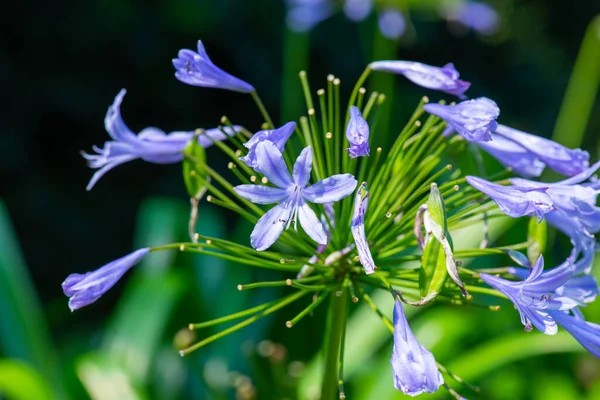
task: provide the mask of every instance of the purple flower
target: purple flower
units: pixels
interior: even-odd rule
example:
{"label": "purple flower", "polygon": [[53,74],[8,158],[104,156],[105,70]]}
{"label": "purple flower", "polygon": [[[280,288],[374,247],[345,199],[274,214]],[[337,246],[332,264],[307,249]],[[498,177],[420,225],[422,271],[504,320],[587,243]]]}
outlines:
{"label": "purple flower", "polygon": [[372,10],[373,6],[373,0],[346,0],[343,7],[344,13],[348,19],[357,22],[364,20],[368,16]]}
{"label": "purple flower", "polygon": [[426,88],[440,91],[458,96],[460,98],[465,98],[464,94],[470,87],[470,83],[459,79],[459,74],[452,63],[447,64],[441,68],[428,65],[416,62],[391,60],[389,61],[376,61],[369,64],[369,68],[376,71],[388,72],[403,75],[412,82],[418,85]]}
{"label": "purple flower", "polygon": [[500,124],[496,128],[495,133],[504,137],[516,143],[525,148],[534,154],[549,167],[555,171],[567,176],[572,176],[584,172],[589,166],[589,153],[580,149],[570,149],[555,142],[541,137],[523,132]]}
{"label": "purple flower", "polygon": [[551,197],[546,192],[546,188],[542,187],[538,188],[534,187],[506,186],[499,185],[474,176],[467,176],[466,181],[473,187],[489,196],[500,208],[505,214],[513,218],[536,215],[541,222],[545,214],[555,210]]}
{"label": "purple flower", "polygon": [[303,33],[311,30],[318,24],[331,16],[334,12],[334,8],[332,4],[329,4],[329,0],[287,0],[288,12],[287,11],[286,21],[288,28],[293,31]]}
{"label": "purple flower", "polygon": [[588,237],[595,233],[600,232],[600,207],[596,207],[596,202],[599,191],[596,187],[598,183],[581,183],[592,176],[600,167],[600,161],[593,165],[593,166],[574,176],[565,180],[553,183],[545,183],[516,178],[511,179],[512,185],[535,188],[545,187],[547,193],[551,198],[556,210],[557,216],[548,219],[549,222],[564,232],[572,238],[583,233]]}
{"label": "purple flower", "polygon": [[350,144],[350,148],[346,149],[348,151],[350,158],[355,158],[361,156],[368,156],[370,151],[369,144],[369,126],[366,120],[362,116],[361,111],[355,106],[351,106],[350,111],[350,118],[346,130],[346,136]]}
{"label": "purple flower", "polygon": [[499,15],[493,8],[486,4],[470,1],[465,1],[455,6],[451,6],[442,11],[446,20],[458,22],[484,35],[491,35],[497,31],[499,24]]}
{"label": "purple flower", "polygon": [[306,147],[300,154],[295,163],[291,177],[280,150],[270,141],[263,141],[256,146],[256,159],[259,168],[267,178],[275,187],[256,185],[239,185],[233,189],[244,198],[256,204],[264,204],[279,203],[260,218],[251,235],[251,246],[260,251],[267,249],[276,241],[283,231],[293,222],[295,230],[297,218],[306,233],[319,244],[327,245],[327,236],[321,223],[306,201],[321,204],[335,202],[351,194],[354,190],[357,183],[355,178],[350,174],[341,174],[332,176],[307,187],[312,167],[312,151],[310,147]]}
{"label": "purple flower", "polygon": [[578,309],[574,309],[570,311],[575,315],[571,315],[565,312],[559,311],[550,311],[549,313],[560,326],[566,330],[587,350],[596,357],[600,359],[600,325],[589,322],[586,322]]}
{"label": "purple flower", "polygon": [[351,223],[351,232],[355,241],[356,246],[358,253],[359,259],[367,275],[368,274],[373,274],[376,267],[367,241],[365,232],[364,219],[369,199],[369,193],[367,189],[367,183],[363,182],[356,193],[354,205],[354,211]]}
{"label": "purple flower", "polygon": [[464,101],[455,105],[445,105],[434,103],[424,104],[424,110],[441,118],[448,123],[448,127],[447,131],[455,130],[468,141],[488,141],[492,140],[492,133],[496,130],[497,124],[496,120],[501,112],[495,102],[485,97]]}
{"label": "purple flower", "polygon": [[288,122],[280,128],[260,131],[254,134],[244,145],[248,150],[248,154],[245,156],[240,158],[245,164],[259,172],[256,156],[256,148],[258,144],[264,141],[271,141],[279,151],[283,152],[285,144],[289,138],[293,133],[296,126],[296,122]]}
{"label": "purple flower", "polygon": [[536,177],[540,176],[546,166],[538,157],[538,156],[520,145],[500,135],[493,135],[493,140],[487,141],[482,141],[474,142],[481,148],[494,157],[502,164],[507,167],[512,169],[522,176],[529,177]]}
{"label": "purple flower", "polygon": [[402,36],[405,30],[406,26],[405,18],[401,12],[397,10],[393,9],[387,9],[382,11],[379,15],[378,22],[380,33],[385,37],[389,39],[397,39]]}
{"label": "purple flower", "polygon": [[198,40],[198,53],[188,49],[179,50],[178,57],[172,60],[173,65],[177,71],[175,75],[178,80],[189,85],[213,88],[217,88],[244,93],[249,93],[255,90],[253,86],[227,73],[213,64],[208,55],[201,40]]}
{"label": "purple flower", "polygon": [[150,250],[149,248],[143,248],[110,263],[94,271],[83,274],[70,274],[62,284],[63,291],[69,298],[69,308],[73,311],[95,302],[99,298],[111,288],[128,270],[139,262]]}
{"label": "purple flower", "polygon": [[444,383],[443,377],[438,369],[433,355],[419,343],[410,329],[401,303],[396,300],[394,308],[394,341],[391,362],[393,372],[395,388],[410,396],[416,396],[422,393],[432,393],[438,390],[439,386]]}
{"label": "purple flower", "polygon": [[[194,131],[178,131],[167,134],[158,128],[150,127],[143,130],[137,135],[132,132],[122,120],[120,106],[126,92],[123,88],[116,97],[113,103],[109,108],[105,120],[105,128],[113,140],[106,142],[103,148],[93,147],[97,154],[82,153],[91,168],[99,169],[93,176],[86,188],[89,191],[103,175],[115,167],[126,162],[140,158],[146,161],[159,164],[165,164],[179,162],[183,157],[182,152],[194,135]],[[227,137],[220,129],[216,128],[205,131],[198,139],[202,147],[208,147],[215,141],[224,141]],[[226,133],[231,136],[235,134],[230,128],[223,128]]]}
{"label": "purple flower", "polygon": [[578,302],[567,296],[560,296],[555,290],[564,286],[573,277],[574,265],[569,261],[543,274],[544,264],[543,256],[540,256],[526,279],[520,282],[510,281],[494,276],[482,273],[481,278],[484,282],[506,295],[515,305],[521,316],[521,320],[527,331],[531,330],[533,326],[545,334],[554,335],[557,331],[556,321],[548,314],[548,310],[567,310],[577,306]]}

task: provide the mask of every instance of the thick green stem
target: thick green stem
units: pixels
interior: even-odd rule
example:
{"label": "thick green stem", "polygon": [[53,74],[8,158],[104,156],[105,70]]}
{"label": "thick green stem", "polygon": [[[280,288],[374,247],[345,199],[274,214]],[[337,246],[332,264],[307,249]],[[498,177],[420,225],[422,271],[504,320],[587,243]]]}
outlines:
{"label": "thick green stem", "polygon": [[263,117],[269,126],[270,129],[274,129],[274,125],[270,116],[258,94],[256,91],[254,91],[250,93],[258,108]]}
{"label": "thick green stem", "polygon": [[348,287],[341,287],[339,292],[335,293],[330,299],[328,315],[326,341],[324,346],[325,356],[325,367],[322,385],[321,399],[335,399],[338,395],[340,348],[342,337],[346,326],[348,299]]}

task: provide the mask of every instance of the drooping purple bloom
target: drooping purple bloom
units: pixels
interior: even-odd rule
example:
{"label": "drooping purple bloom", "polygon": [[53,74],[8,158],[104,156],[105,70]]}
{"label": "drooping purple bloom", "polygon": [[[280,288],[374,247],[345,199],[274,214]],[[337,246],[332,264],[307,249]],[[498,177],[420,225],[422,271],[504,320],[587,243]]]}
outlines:
{"label": "drooping purple bloom", "polygon": [[562,181],[551,183],[546,183],[538,182],[517,178],[512,178],[511,183],[517,186],[537,188],[543,187],[547,188],[546,192],[550,196],[555,207],[557,215],[547,220],[552,224],[562,230],[573,239],[575,236],[583,234],[589,236],[600,231],[600,207],[596,206],[597,197],[600,192],[596,186],[596,183],[582,183],[593,175],[600,167],[600,162],[598,162],[591,167],[576,175]]}
{"label": "drooping purple bloom", "polygon": [[[194,131],[178,131],[167,134],[158,128],[150,127],[146,128],[136,135],[127,126],[121,117],[120,106],[127,90],[122,89],[116,97],[113,103],[109,108],[105,120],[105,128],[113,140],[106,142],[103,148],[93,147],[97,154],[82,153],[91,168],[99,169],[93,176],[86,188],[88,192],[104,174],[119,165],[139,158],[151,163],[163,164],[176,163],[183,159],[182,152],[194,135]],[[215,141],[223,141],[228,137],[223,131],[232,136],[236,133],[226,126],[223,130],[217,128],[204,131],[197,139],[202,147],[209,147]]]}
{"label": "drooping purple bloom", "polygon": [[577,306],[578,302],[567,296],[560,296],[555,290],[564,286],[573,277],[574,265],[569,261],[543,274],[544,264],[543,256],[539,256],[528,277],[523,281],[517,282],[482,273],[481,278],[484,282],[506,295],[515,305],[521,316],[521,320],[527,331],[531,330],[533,326],[545,334],[554,335],[557,331],[556,321],[548,314],[548,310],[567,310]]}
{"label": "drooping purple bloom", "polygon": [[343,11],[347,18],[355,22],[359,22],[363,20],[369,15],[372,10],[373,6],[373,0],[347,0],[344,2]]}
{"label": "drooping purple bloom", "polygon": [[493,140],[487,141],[482,141],[474,142],[481,148],[494,157],[502,164],[507,167],[512,169],[523,177],[536,177],[540,176],[545,168],[545,164],[534,153],[514,142],[499,135],[494,135]]}
{"label": "drooping purple bloom", "polygon": [[259,169],[275,187],[256,185],[239,185],[233,189],[244,198],[256,204],[264,204],[279,203],[260,218],[251,235],[251,246],[259,251],[267,249],[276,241],[283,231],[293,222],[295,229],[297,220],[308,235],[319,244],[327,244],[327,235],[321,223],[306,201],[321,204],[334,202],[350,195],[354,190],[357,183],[355,178],[350,174],[340,174],[332,176],[307,187],[312,168],[312,151],[310,147],[306,147],[301,153],[294,164],[292,177],[289,173],[282,155],[278,148],[271,141],[261,141],[256,148],[256,158]]}
{"label": "drooping purple bloom", "polygon": [[142,248],[128,255],[114,261],[94,271],[83,274],[70,274],[62,284],[63,291],[69,298],[69,308],[73,311],[90,304],[94,302],[115,285],[115,284],[128,270],[139,262],[150,250],[149,248]]}
{"label": "drooping purple bloom", "polygon": [[321,22],[330,17],[334,13],[334,8],[329,0],[288,0],[286,1],[288,9],[286,17],[286,22],[289,29],[295,32],[308,32]]}
{"label": "drooping purple bloom", "polygon": [[589,166],[589,153],[580,149],[570,149],[551,140],[517,130],[504,125],[499,124],[494,132],[516,143],[525,148],[534,154],[549,167],[555,171],[564,175],[569,176],[577,175],[585,171]]}
{"label": "drooping purple bloom", "polygon": [[598,358],[600,358],[600,325],[585,321],[581,313],[577,308],[570,311],[574,313],[571,316],[568,312],[557,311],[549,311],[549,313],[554,320],[563,328],[567,331],[587,350],[593,355]]}
{"label": "drooping purple bloom", "polygon": [[551,197],[546,192],[546,188],[511,186],[504,186],[496,184],[474,176],[467,176],[466,180],[469,184],[490,197],[500,208],[505,214],[513,218],[536,215],[541,222],[545,214],[555,210]]}
{"label": "drooping purple bloom", "polygon": [[402,13],[395,9],[390,8],[380,12],[378,19],[379,30],[383,36],[389,39],[397,39],[403,35],[405,31],[406,25],[405,19]]}
{"label": "drooping purple bloom", "polygon": [[370,132],[368,123],[362,116],[361,111],[355,106],[351,106],[350,111],[350,118],[346,130],[346,136],[351,147],[347,149],[350,158],[355,158],[361,156],[368,156],[370,152],[369,143],[369,134]]}
{"label": "drooping purple bloom", "polygon": [[443,15],[447,20],[458,22],[484,35],[490,35],[494,33],[498,30],[500,19],[497,11],[488,5],[482,3],[471,1],[465,1],[446,7],[442,11]]}
{"label": "drooping purple bloom", "polygon": [[248,150],[248,154],[240,158],[245,164],[259,172],[262,171],[256,169],[258,168],[256,153],[256,148],[258,144],[264,141],[271,141],[279,151],[283,152],[285,144],[289,138],[293,133],[296,126],[296,122],[289,122],[279,128],[267,130],[262,130],[254,134],[244,145]]}
{"label": "drooping purple bloom", "polygon": [[359,259],[367,275],[368,274],[373,274],[376,267],[366,238],[364,220],[367,208],[368,207],[369,195],[366,182],[363,182],[357,191],[354,203],[354,211],[351,222],[351,232],[355,241]]}
{"label": "drooping purple bloom", "polygon": [[440,91],[458,96],[460,98],[465,98],[464,94],[470,87],[471,83],[459,79],[459,73],[451,62],[440,68],[416,62],[395,60],[387,61],[376,61],[369,64],[370,69],[377,71],[393,73],[403,75],[412,82],[418,85],[426,88]]}
{"label": "drooping purple bloom", "polygon": [[213,64],[208,55],[201,40],[199,40],[197,45],[198,49],[197,53],[188,49],[179,50],[178,57],[172,60],[173,65],[176,69],[175,76],[180,81],[189,85],[213,88],[217,88],[244,93],[249,93],[255,90],[252,85],[229,74]]}
{"label": "drooping purple bloom", "polygon": [[395,388],[410,396],[416,396],[422,393],[432,393],[438,390],[439,386],[444,383],[443,377],[438,369],[436,362],[432,353],[423,347],[417,340],[410,328],[404,312],[402,304],[397,300],[394,307],[394,340],[392,356],[390,361],[393,369],[394,383]]}
{"label": "drooping purple bloom", "polygon": [[496,130],[497,124],[496,120],[501,112],[495,102],[485,97],[464,101],[455,105],[445,105],[434,103],[424,104],[424,110],[441,118],[448,123],[448,127],[447,131],[455,130],[468,141],[488,141],[492,140],[492,133]]}

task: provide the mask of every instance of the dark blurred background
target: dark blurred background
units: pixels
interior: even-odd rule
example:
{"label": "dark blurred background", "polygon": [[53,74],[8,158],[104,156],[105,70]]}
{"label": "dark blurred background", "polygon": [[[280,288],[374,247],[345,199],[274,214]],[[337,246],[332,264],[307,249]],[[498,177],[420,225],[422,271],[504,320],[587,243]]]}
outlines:
{"label": "dark blurred background", "polygon": [[[341,79],[346,94],[375,52],[376,19],[374,15],[357,25],[339,13],[317,25],[309,34],[292,34],[285,29],[285,2],[274,0],[179,0],[152,2],[106,0],[83,2],[12,2],[5,4],[1,26],[0,67],[5,104],[0,110],[0,164],[2,172],[2,200],[6,205],[54,340],[59,344],[79,330],[90,333],[101,328],[120,298],[123,283],[93,307],[71,315],[59,285],[69,273],[88,271],[132,251],[140,207],[149,198],[178,199],[185,209],[187,199],[179,165],[156,165],[137,160],[110,171],[89,193],[84,189],[93,172],[78,153],[108,140],[102,119],[120,88],[128,89],[122,108],[123,119],[134,132],[152,125],[167,131],[216,127],[223,115],[255,132],[262,121],[249,95],[187,86],[174,79],[171,60],[181,48],[195,49],[197,39],[202,39],[214,63],[256,86],[272,116],[295,115],[299,104],[281,102],[285,57],[284,46],[297,42],[308,43],[308,58],[300,52],[292,65],[307,66],[314,91],[323,85],[329,72]],[[501,108],[501,122],[550,138],[586,28],[600,9],[598,0],[560,1],[533,0],[525,1],[489,1],[501,15],[501,31],[488,37],[454,28],[431,12],[416,10],[409,15],[414,29],[409,36],[393,43],[394,58],[419,61],[435,65],[453,62],[464,79],[473,82],[470,95],[492,97]],[[390,132],[400,128],[424,91],[396,77],[396,96],[391,104]],[[595,100],[582,145],[596,159],[600,118],[600,101]],[[217,169],[224,170],[227,162],[217,150],[207,154]],[[228,214],[222,214],[230,232],[237,225]],[[189,321],[189,315],[176,318],[183,328]],[[439,93],[426,93],[437,100]]]}

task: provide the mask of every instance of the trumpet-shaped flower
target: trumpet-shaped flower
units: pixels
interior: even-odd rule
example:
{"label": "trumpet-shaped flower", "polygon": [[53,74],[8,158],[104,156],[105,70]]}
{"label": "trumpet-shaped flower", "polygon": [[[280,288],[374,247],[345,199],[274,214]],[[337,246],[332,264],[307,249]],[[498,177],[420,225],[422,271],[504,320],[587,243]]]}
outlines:
{"label": "trumpet-shaped flower", "polygon": [[465,98],[464,94],[470,87],[471,83],[459,79],[459,73],[451,62],[440,68],[416,62],[395,60],[388,61],[376,61],[369,64],[369,66],[372,70],[392,73],[403,75],[412,82],[418,85],[429,89],[438,90],[446,93],[455,95],[461,98]]}
{"label": "trumpet-shaped flower", "polygon": [[[120,106],[127,90],[122,89],[116,97],[113,103],[109,108],[105,120],[105,128],[113,140],[106,142],[103,148],[93,147],[97,154],[82,153],[91,168],[99,169],[92,177],[86,189],[90,191],[100,178],[109,171],[119,165],[139,158],[151,163],[163,164],[176,163],[183,159],[182,152],[194,135],[194,131],[178,131],[167,134],[158,128],[150,127],[146,128],[136,135],[127,126],[121,117]],[[204,131],[197,139],[202,147],[210,147],[214,141],[222,141],[236,133],[226,126],[223,130],[217,128]]]}
{"label": "trumpet-shaped flower", "polygon": [[471,185],[491,198],[500,208],[506,215],[515,218],[523,216],[531,216],[536,215],[540,221],[544,218],[544,215],[554,210],[552,199],[546,192],[546,187],[534,187],[504,186],[496,184],[474,176],[467,176],[466,181]]}
{"label": "trumpet-shaped flower", "polygon": [[244,93],[249,93],[255,90],[252,85],[229,74],[213,64],[208,55],[201,40],[197,43],[198,53],[188,49],[179,50],[178,57],[171,61],[176,70],[175,75],[178,80],[189,85],[213,88],[217,88]]}
{"label": "trumpet-shaped flower", "polygon": [[351,148],[345,149],[348,151],[350,158],[355,158],[361,156],[368,156],[370,151],[369,144],[369,136],[370,130],[367,121],[362,116],[360,111],[357,107],[353,106],[350,109],[350,118],[346,130],[346,136],[349,142]]}
{"label": "trumpet-shaped flower", "polygon": [[312,151],[310,147],[306,147],[301,153],[294,164],[292,176],[290,176],[280,150],[271,141],[261,141],[256,148],[256,159],[259,168],[265,176],[275,187],[256,185],[239,185],[234,188],[238,195],[256,204],[264,204],[279,203],[260,218],[251,235],[251,246],[260,251],[267,249],[276,241],[283,231],[293,222],[296,229],[296,221],[299,220],[300,224],[306,233],[316,242],[323,245],[327,244],[327,236],[321,223],[306,201],[321,204],[334,202],[346,197],[354,191],[357,181],[351,174],[340,174],[332,176],[307,187],[312,168]]}
{"label": "trumpet-shaped flower", "polygon": [[494,135],[492,141],[481,141],[475,142],[478,146],[497,159],[502,164],[507,167],[512,169],[523,177],[537,177],[541,175],[546,165],[540,160],[538,156],[519,144],[499,135]]}
{"label": "trumpet-shaped flower", "polygon": [[277,129],[263,130],[255,133],[244,145],[248,150],[248,154],[245,156],[240,158],[244,163],[258,172],[263,172],[258,170],[258,166],[256,154],[256,148],[258,144],[264,141],[269,141],[273,143],[280,152],[283,152],[285,144],[289,138],[293,133],[296,126],[296,122],[289,122]]}
{"label": "trumpet-shaped flower", "polygon": [[366,274],[374,274],[375,265],[366,237],[364,224],[364,220],[369,199],[369,194],[366,182],[363,182],[357,191],[354,204],[354,211],[351,223],[351,232],[355,241],[356,246],[358,253],[359,259],[365,270]]}
{"label": "trumpet-shaped flower", "polygon": [[525,148],[534,154],[549,167],[555,171],[567,176],[571,176],[579,174],[585,171],[589,166],[589,153],[580,149],[570,149],[551,140],[517,130],[501,124],[496,127],[495,133],[504,137],[516,143]]}
{"label": "trumpet-shaped flower", "polygon": [[600,358],[600,325],[585,321],[581,313],[577,308],[570,311],[574,314],[572,315],[567,312],[557,311],[550,311],[549,313],[552,317],[560,326],[566,330],[587,350],[593,355],[598,358]]}
{"label": "trumpet-shaped flower", "polygon": [[455,105],[445,105],[434,103],[425,104],[424,109],[429,113],[437,116],[445,120],[449,124],[446,133],[455,130],[468,141],[488,141],[492,140],[492,133],[496,130],[497,126],[496,120],[501,112],[495,102],[485,97],[464,101]]}
{"label": "trumpet-shaped flower", "polygon": [[410,396],[416,396],[422,393],[432,393],[438,390],[439,386],[444,383],[443,377],[438,369],[436,362],[432,353],[423,347],[417,340],[410,328],[400,301],[396,301],[394,308],[394,341],[391,362],[393,372],[395,388]]}
{"label": "trumpet-shaped flower", "polygon": [[575,267],[569,260],[557,267],[544,273],[544,258],[540,256],[533,267],[528,277],[523,281],[517,282],[482,273],[480,278],[489,285],[506,295],[515,305],[521,316],[521,320],[527,331],[531,330],[533,326],[545,334],[554,335],[557,331],[556,321],[548,314],[548,310],[566,310],[576,307],[579,303],[574,299],[557,293],[557,289],[561,288],[571,280]]}
{"label": "trumpet-shaped flower", "polygon": [[94,271],[83,274],[70,274],[62,284],[63,291],[69,298],[69,308],[73,311],[90,304],[94,302],[110,289],[128,270],[139,262],[150,250],[149,248],[143,248],[110,263]]}

